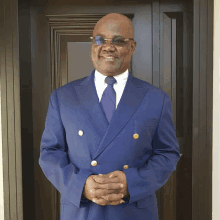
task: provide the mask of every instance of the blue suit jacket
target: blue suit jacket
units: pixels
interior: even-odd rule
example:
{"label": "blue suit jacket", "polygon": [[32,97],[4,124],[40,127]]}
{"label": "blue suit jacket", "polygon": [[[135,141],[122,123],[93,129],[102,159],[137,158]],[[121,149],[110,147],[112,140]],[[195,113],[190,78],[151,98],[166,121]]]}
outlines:
{"label": "blue suit jacket", "polygon": [[[99,102],[94,83],[94,70],[91,75],[82,79],[71,82],[52,92],[50,99],[49,106],[45,125],[45,129],[42,136],[39,163],[45,175],[61,194],[61,220],[71,220],[75,219],[80,220],[125,220],[158,220],[157,203],[155,191],[164,185],[173,171],[176,169],[176,165],[180,157],[179,152],[178,142],[175,136],[175,129],[172,120],[172,114],[170,98],[166,93],[158,89],[146,82],[129,75],[123,94],[116,110],[109,125],[108,123]],[[113,206],[109,205],[105,206],[101,206],[86,199],[81,199],[83,189],[86,179],[92,174],[106,174],[116,170],[123,170],[126,176],[128,189],[130,197],[124,204]],[[136,139],[133,138],[133,133],[138,133],[140,138]],[[92,160],[97,160],[97,165],[92,167],[91,163]],[[84,131],[82,137],[77,133],[80,130]],[[123,165],[128,165],[129,169],[123,169]]]}

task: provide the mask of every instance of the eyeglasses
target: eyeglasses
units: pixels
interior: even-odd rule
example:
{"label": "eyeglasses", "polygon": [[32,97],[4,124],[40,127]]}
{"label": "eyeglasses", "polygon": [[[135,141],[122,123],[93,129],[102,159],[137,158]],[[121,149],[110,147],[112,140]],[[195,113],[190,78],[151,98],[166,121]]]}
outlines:
{"label": "eyeglasses", "polygon": [[96,36],[94,37],[90,37],[90,38],[94,44],[101,46],[101,45],[106,44],[106,41],[111,41],[111,44],[115,46],[121,46],[121,47],[126,45],[130,40],[133,40],[133,38],[125,38],[116,36],[112,38],[105,38],[102,36]]}

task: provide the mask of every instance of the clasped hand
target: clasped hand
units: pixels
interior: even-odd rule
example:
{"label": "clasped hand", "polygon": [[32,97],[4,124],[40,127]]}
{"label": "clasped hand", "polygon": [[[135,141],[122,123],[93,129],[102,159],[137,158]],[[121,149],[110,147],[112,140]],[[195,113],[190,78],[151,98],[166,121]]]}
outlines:
{"label": "clasped hand", "polygon": [[97,175],[92,175],[88,177],[84,186],[83,195],[83,197],[85,197],[90,200],[98,204],[103,206],[108,205],[118,205],[125,202],[121,199],[129,196],[129,195],[127,187],[126,174],[122,171],[114,171],[114,172],[104,175],[101,174]]}

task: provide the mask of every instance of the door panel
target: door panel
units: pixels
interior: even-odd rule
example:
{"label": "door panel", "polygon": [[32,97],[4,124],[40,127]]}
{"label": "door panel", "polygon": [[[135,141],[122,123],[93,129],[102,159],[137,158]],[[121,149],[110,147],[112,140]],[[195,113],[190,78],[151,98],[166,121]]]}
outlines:
{"label": "door panel", "polygon": [[[86,35],[61,35],[60,38],[60,55],[59,53],[60,59],[57,60],[59,68],[59,73],[58,73],[60,85],[65,85],[66,83],[89,75],[89,74],[93,69],[93,65],[90,57],[91,51],[91,46],[90,44],[91,42],[89,37],[92,35],[85,33],[84,34]],[[81,66],[79,65],[83,65],[84,71],[77,71],[76,68]],[[79,50],[74,47],[75,44],[79,49]],[[81,48],[79,48],[80,46],[81,44]],[[84,62],[84,66],[82,62]]]}
{"label": "door panel", "polygon": [[68,42],[67,49],[68,47],[68,82],[78,79],[82,78],[89,75],[92,71],[94,69],[93,64],[91,60],[91,43],[89,42]]}
{"label": "door panel", "polygon": [[[191,219],[191,176],[187,176],[191,168],[190,150],[191,144],[191,132],[189,129],[191,121],[191,114],[189,110],[191,107],[189,86],[192,79],[190,75],[192,73],[190,57],[192,53],[190,46],[192,46],[191,37],[192,30],[188,8],[188,3],[168,2],[158,1],[148,2],[137,2],[133,5],[122,2],[119,6],[107,6],[100,2],[96,1],[93,5],[83,6],[78,6],[71,1],[68,6],[62,5],[61,1],[57,1],[56,5],[51,2],[44,7],[38,8],[34,8],[36,25],[35,29],[39,29],[38,36],[42,38],[45,34],[45,39],[50,39],[47,43],[47,48],[50,47],[50,59],[43,63],[46,69],[50,68],[51,75],[48,79],[48,88],[45,88],[45,96],[48,97],[53,90],[73,80],[89,75],[93,67],[90,58],[91,47],[89,38],[92,34],[92,31],[95,24],[104,14],[115,12],[125,14],[132,19],[134,26],[134,36],[137,43],[136,51],[132,59],[131,71],[134,76],[151,83],[155,86],[162,89],[168,93],[172,102],[173,118],[180,147],[180,152],[184,154],[178,164],[177,169],[171,176],[165,185],[156,192],[158,202],[159,220],[174,220]],[[44,184],[48,181],[42,175],[41,169],[36,169],[36,175],[35,179],[38,183],[35,194],[37,203],[36,206],[36,219],[49,219],[58,220],[60,215],[59,208],[60,195],[51,184]],[[37,155],[34,162],[37,164],[39,153],[39,144],[40,136],[43,131],[42,125],[46,117],[38,117],[39,120],[33,120],[35,128],[40,123],[40,130],[34,132]],[[44,199],[42,193],[45,189],[47,185],[47,192],[50,196],[44,206],[39,205],[39,202]],[[39,105],[40,100],[37,93],[33,93],[33,98],[34,106]],[[44,50],[44,48],[37,40],[33,39],[33,43],[37,43],[39,50]],[[45,70],[36,74],[43,79],[45,74]],[[40,87],[40,80],[34,82],[36,88]],[[34,51],[34,56],[40,58],[39,51]],[[42,31],[40,27],[40,22],[46,22]],[[48,105],[44,105],[44,113],[47,109]],[[39,65],[43,62],[39,58]],[[100,10],[103,14],[99,14]]]}
{"label": "door panel", "polygon": [[152,23],[151,10],[151,6],[150,4],[146,4],[140,8],[137,8],[134,13],[134,16],[132,20],[134,27],[134,38],[137,43],[135,52],[132,59],[132,72],[134,76],[138,78],[146,81],[150,83],[152,83],[153,79],[152,70],[152,28],[151,21]]}

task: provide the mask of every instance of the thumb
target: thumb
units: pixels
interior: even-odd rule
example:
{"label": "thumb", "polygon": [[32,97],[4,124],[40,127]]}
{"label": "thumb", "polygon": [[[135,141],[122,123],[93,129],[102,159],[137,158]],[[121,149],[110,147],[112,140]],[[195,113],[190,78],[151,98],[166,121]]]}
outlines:
{"label": "thumb", "polygon": [[110,173],[108,177],[111,178],[115,177],[116,176],[115,173]]}

